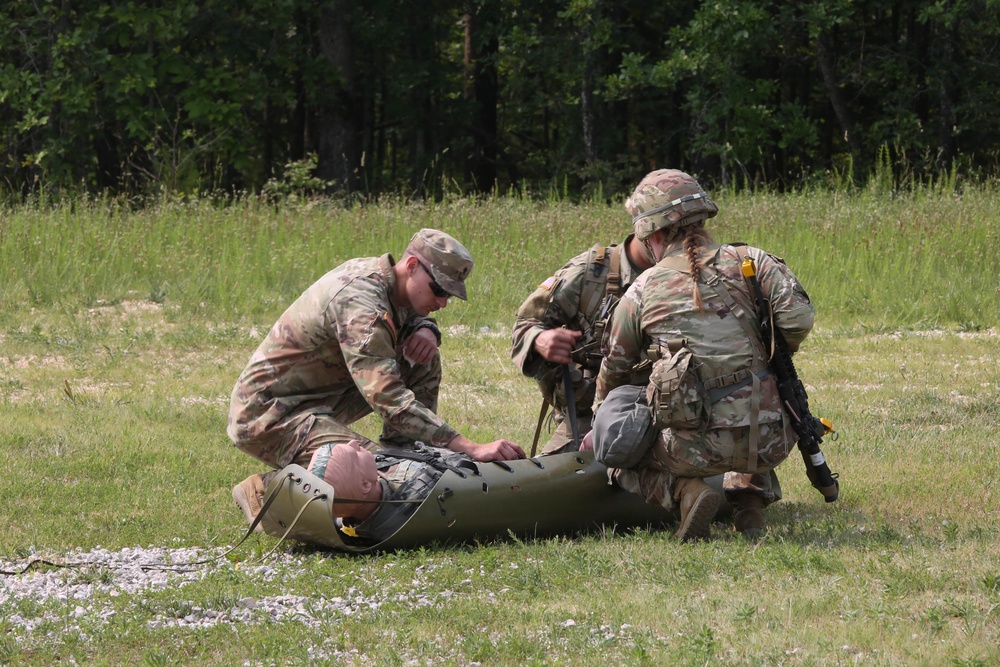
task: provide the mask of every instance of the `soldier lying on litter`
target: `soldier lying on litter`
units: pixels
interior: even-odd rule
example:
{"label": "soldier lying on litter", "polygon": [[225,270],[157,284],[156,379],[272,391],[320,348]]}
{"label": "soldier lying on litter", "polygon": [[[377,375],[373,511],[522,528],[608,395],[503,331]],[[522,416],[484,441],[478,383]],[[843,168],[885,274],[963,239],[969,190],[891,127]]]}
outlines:
{"label": "soldier lying on litter", "polygon": [[[275,473],[266,490],[264,504],[256,520],[267,534],[354,553],[391,550],[440,543],[476,542],[515,535],[528,538],[557,534],[566,535],[601,527],[611,531],[637,527],[656,527],[676,521],[676,513],[645,503],[642,498],[609,483],[608,470],[589,452],[571,452],[511,461],[476,462],[463,455],[438,448],[418,446],[412,449],[367,451],[359,442],[325,445],[316,451],[307,469],[293,464]],[[618,431],[621,438],[632,439],[627,427]],[[708,481],[721,489],[721,476]]]}

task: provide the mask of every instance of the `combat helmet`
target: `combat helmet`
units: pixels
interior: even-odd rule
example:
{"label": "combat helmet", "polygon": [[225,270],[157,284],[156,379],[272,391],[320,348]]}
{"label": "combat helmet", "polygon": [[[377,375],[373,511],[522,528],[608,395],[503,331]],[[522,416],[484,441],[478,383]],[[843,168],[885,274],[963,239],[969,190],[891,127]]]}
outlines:
{"label": "combat helmet", "polygon": [[657,230],[675,226],[684,226],[703,221],[718,214],[718,208],[694,178],[685,172],[673,169],[661,169],[649,173],[640,182],[625,203],[626,210],[631,215],[636,237],[639,241],[644,241]]}

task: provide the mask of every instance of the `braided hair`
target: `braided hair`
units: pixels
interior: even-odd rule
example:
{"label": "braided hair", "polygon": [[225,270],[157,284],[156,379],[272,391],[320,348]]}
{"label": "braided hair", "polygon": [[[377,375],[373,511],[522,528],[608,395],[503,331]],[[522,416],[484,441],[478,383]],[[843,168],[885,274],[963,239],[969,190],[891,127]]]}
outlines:
{"label": "braided hair", "polygon": [[699,249],[713,242],[711,235],[704,227],[704,223],[700,221],[695,223],[677,227],[667,232],[663,241],[665,246],[677,244],[682,244],[689,264],[692,280],[692,297],[694,305],[699,311],[703,311],[703,303],[698,285],[698,279],[704,264]]}

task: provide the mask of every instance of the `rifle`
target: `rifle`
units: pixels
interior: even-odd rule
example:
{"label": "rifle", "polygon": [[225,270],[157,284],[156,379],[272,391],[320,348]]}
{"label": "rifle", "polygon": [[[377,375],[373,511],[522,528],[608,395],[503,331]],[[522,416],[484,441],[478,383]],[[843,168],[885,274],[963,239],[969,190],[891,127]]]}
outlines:
{"label": "rifle", "polygon": [[839,493],[838,473],[832,473],[819,446],[823,441],[822,436],[835,433],[830,420],[816,418],[809,410],[807,393],[796,372],[786,340],[780,330],[773,326],[773,315],[770,302],[765,299],[756,276],[756,268],[753,258],[745,257],[741,267],[744,277],[751,286],[761,325],[761,336],[765,349],[770,349],[769,369],[775,375],[780,398],[789,415],[792,427],[798,436],[798,447],[802,455],[808,477],[813,486],[824,496],[827,503],[836,501]]}
{"label": "rifle", "polygon": [[575,399],[571,373],[569,364],[562,364],[562,377],[564,390],[567,403],[567,416],[570,422],[572,436],[575,450],[579,449],[581,442],[581,436],[576,413]]}

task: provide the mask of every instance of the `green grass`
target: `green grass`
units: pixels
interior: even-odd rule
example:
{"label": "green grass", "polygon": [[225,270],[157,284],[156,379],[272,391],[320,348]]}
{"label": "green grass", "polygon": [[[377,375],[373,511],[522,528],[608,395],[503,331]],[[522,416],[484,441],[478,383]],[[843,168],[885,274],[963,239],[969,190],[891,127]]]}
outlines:
{"label": "green grass", "polygon": [[[389,201],[364,205],[309,202],[277,208],[252,198],[224,204],[209,198],[188,203],[165,200],[134,212],[117,202],[83,201],[67,204],[0,209],[0,311],[9,326],[12,314],[32,307],[78,317],[80,310],[134,298],[172,306],[171,317],[184,321],[258,322],[271,320],[312,281],[347,258],[387,252],[401,253],[412,233],[424,226],[438,227],[461,239],[473,252],[478,264],[470,280],[471,302],[451,306],[449,321],[478,327],[506,324],[529,288],[593,242],[617,243],[629,232],[629,220],[620,202],[577,204],[508,198],[492,200],[455,199],[436,204]],[[720,194],[721,214],[709,224],[718,241],[748,241],[786,258],[817,302],[823,322],[880,329],[954,327],[978,330],[996,322],[1000,307],[996,281],[1000,235],[994,214],[1000,204],[1000,189],[969,188],[960,194],[922,190],[909,194],[811,192],[785,195]]]}
{"label": "green grass", "polygon": [[[995,430],[1000,418],[996,190],[962,193],[721,195],[716,238],[757,243],[786,258],[818,305],[817,328],[796,357],[815,413],[833,419],[840,437],[823,447],[842,484],[841,500],[829,505],[809,485],[796,455],[779,468],[786,499],[769,509],[767,539],[750,545],[719,523],[709,544],[681,545],[664,531],[442,547],[358,558],[284,545],[261,566],[254,562],[276,543],[257,536],[238,550],[234,562],[183,586],[87,601],[114,615],[73,617],[75,604],[40,600],[0,603],[0,664],[94,664],[609,665],[999,665],[1000,653],[1000,537]],[[219,547],[239,540],[242,522],[228,495],[233,485],[258,467],[229,444],[224,432],[229,390],[260,337],[287,304],[323,272],[350,256],[400,251],[420,226],[442,227],[467,243],[477,260],[468,303],[455,303],[438,317],[445,329],[442,415],[476,440],[505,436],[530,444],[538,400],[533,385],[508,362],[509,331],[515,308],[535,284],[593,241],[624,238],[628,221],[620,205],[498,200],[419,204],[396,202],[349,207],[313,203],[277,209],[255,202],[163,202],[135,213],[104,202],[0,210],[0,471],[0,559],[134,545]],[[243,598],[300,595],[310,621],[243,622],[199,630],[171,626],[196,606],[234,614]],[[82,584],[111,576],[98,570],[63,570],[56,575]],[[335,598],[378,600],[347,615],[333,607]],[[40,622],[28,637],[9,620],[16,614]],[[370,417],[360,429],[378,432]]]}

